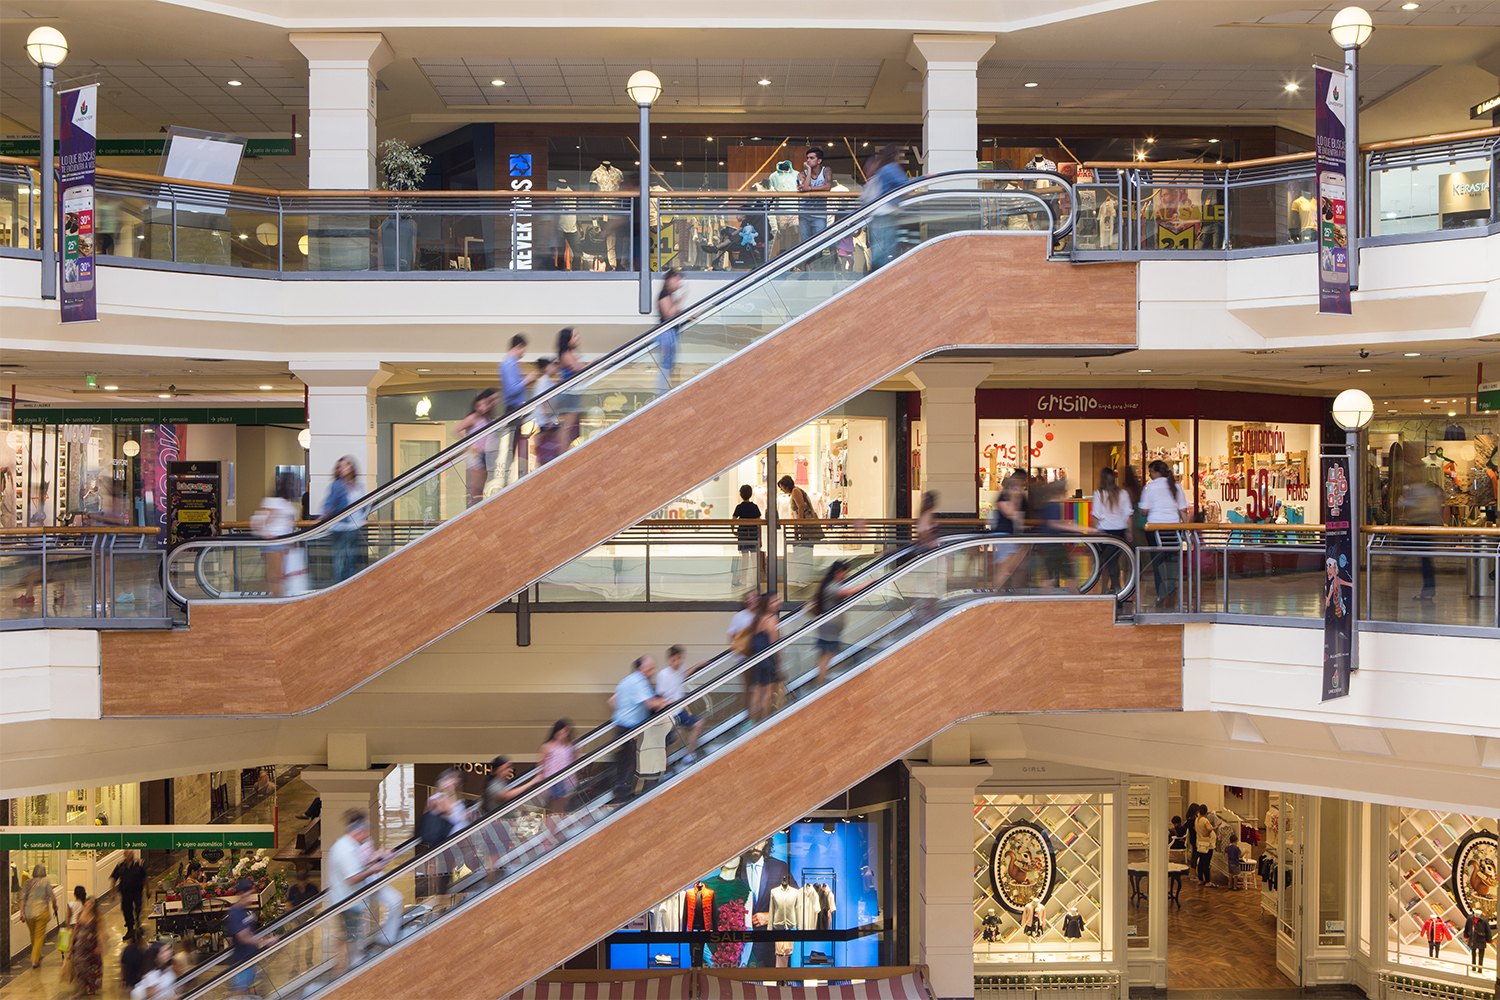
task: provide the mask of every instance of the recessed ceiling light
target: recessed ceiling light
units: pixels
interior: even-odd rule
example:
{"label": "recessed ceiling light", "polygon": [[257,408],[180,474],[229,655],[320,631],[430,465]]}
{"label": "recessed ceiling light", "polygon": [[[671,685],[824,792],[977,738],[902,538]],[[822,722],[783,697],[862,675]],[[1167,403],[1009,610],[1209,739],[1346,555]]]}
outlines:
{"label": "recessed ceiling light", "polygon": [[1448,416],[1453,417],[1457,415],[1455,411],[1448,411]]}
{"label": "recessed ceiling light", "polygon": [[169,399],[173,396],[169,393],[161,393],[157,395],[157,398],[162,399]]}
{"label": "recessed ceiling light", "polygon": [[243,233],[238,235],[240,236],[238,237],[242,240],[248,239],[248,234]]}
{"label": "recessed ceiling light", "polygon": [[494,87],[500,87],[504,86],[506,82],[502,79],[497,78],[490,81],[490,85]]}
{"label": "recessed ceiling light", "polygon": [[103,387],[105,391],[118,391],[119,387],[115,385],[107,385]]}
{"label": "recessed ceiling light", "polygon": [[724,161],[718,161],[718,165],[722,166],[724,165]]}
{"label": "recessed ceiling light", "polygon": [[294,138],[299,138],[303,137],[303,134],[299,132],[294,132]]}
{"label": "recessed ceiling light", "polygon": [[1284,89],[1288,92],[1296,92],[1300,90],[1300,85],[1295,82],[1292,82],[1285,84]]}
{"label": "recessed ceiling light", "polygon": [[1356,373],[1369,373],[1373,370],[1369,369],[1358,369]]}
{"label": "recessed ceiling light", "polygon": [[1401,9],[1408,11],[1418,9],[1420,5],[1418,3],[1410,2],[1402,5]]}
{"label": "recessed ceiling light", "polygon": [[273,386],[268,384],[260,385],[259,384],[258,389],[262,391],[268,391],[273,389]]}
{"label": "recessed ceiling light", "polygon": [[1389,413],[1393,413],[1398,412],[1396,408],[1391,408],[1387,410]]}
{"label": "recessed ceiling light", "polygon": [[1154,137],[1148,137],[1145,141],[1149,144],[1154,144],[1155,140]]}
{"label": "recessed ceiling light", "polygon": [[1153,370],[1149,369],[1138,369],[1138,373],[1152,373]]}
{"label": "recessed ceiling light", "polygon": [[429,368],[418,368],[414,370],[419,373],[426,373],[432,370]]}
{"label": "recessed ceiling light", "polygon": [[1215,138],[1207,140],[1210,143],[1219,143],[1220,141],[1219,139]]}
{"label": "recessed ceiling light", "polygon": [[1040,85],[1036,82],[1027,82],[1022,85],[1026,88],[1035,88]]}
{"label": "recessed ceiling light", "polygon": [[1424,398],[1423,401],[1425,403],[1431,403],[1433,400],[1429,398]]}
{"label": "recessed ceiling light", "polygon": [[705,141],[714,141],[712,136],[706,137]]}
{"label": "recessed ceiling light", "polygon": [[1406,357],[1417,357],[1421,356],[1419,352],[1407,352],[1403,355]]}
{"label": "recessed ceiling light", "polygon": [[770,86],[772,81],[766,78],[762,78],[756,82],[761,86]]}
{"label": "recessed ceiling light", "polygon": [[680,165],[679,166],[683,165],[683,161],[675,161],[676,165]]}
{"label": "recessed ceiling light", "polygon": [[753,141],[760,141],[762,137],[756,136],[752,136],[751,139]]}
{"label": "recessed ceiling light", "polygon": [[231,80],[227,81],[227,85],[233,87],[238,87],[242,85],[241,80]]}

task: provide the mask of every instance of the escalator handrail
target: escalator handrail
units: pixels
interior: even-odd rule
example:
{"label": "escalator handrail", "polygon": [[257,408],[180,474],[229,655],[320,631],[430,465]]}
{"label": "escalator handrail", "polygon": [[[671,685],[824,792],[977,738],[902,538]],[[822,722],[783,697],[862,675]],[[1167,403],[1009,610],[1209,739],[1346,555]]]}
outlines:
{"label": "escalator handrail", "polygon": [[[590,363],[584,371],[594,372],[629,361],[655,347],[663,328],[685,327],[709,312],[730,303],[769,280],[800,265],[863,226],[886,207],[962,197],[1033,200],[1049,218],[1049,231],[1055,241],[1070,232],[1076,220],[1077,202],[1070,183],[1060,174],[1037,171],[955,171],[921,177],[884,195],[831,226],[822,233],[718,290],[667,322],[656,325]],[[169,554],[169,561],[180,549],[212,549],[298,543],[326,535],[346,514],[371,510],[399,496],[433,472],[447,467],[478,437],[501,432],[507,426],[524,424],[538,407],[570,394],[576,387],[570,379],[529,400],[517,410],[501,416],[343,508],[324,515],[318,524],[276,539],[218,537],[181,543]],[[959,180],[992,182],[1011,181],[1029,183],[1052,180],[1069,193],[1067,222],[1060,230],[1052,206],[1034,191],[1023,189],[947,189],[917,193],[912,190],[936,183],[952,183]],[[187,601],[168,580],[168,591],[174,601],[185,608]]]}
{"label": "escalator handrail", "polygon": [[[579,778],[584,770],[611,759],[620,748],[703,696],[706,689],[700,689],[654,712],[648,719],[578,759],[568,767],[537,781],[537,785],[499,810],[467,826],[419,857],[412,857],[360,886],[353,893],[311,918],[310,925],[361,904],[393,880],[413,874],[433,857],[474,836],[479,829],[514,815],[551,786]],[[885,577],[883,584],[923,569],[929,561],[965,549],[1004,545],[1029,546],[1040,544],[1100,544],[1118,549],[1128,568],[1133,569],[1134,552],[1129,545],[1109,535],[999,535],[990,533],[965,538],[959,542],[923,552]],[[777,641],[757,656],[748,656],[715,680],[719,686],[748,671],[763,658],[775,657],[828,621],[846,613],[856,594]],[[484,892],[502,889],[532,871],[529,865],[519,871],[503,876]],[[240,967],[227,964],[222,973],[183,999],[193,1000]],[[290,935],[272,943],[248,961],[257,961],[291,943]],[[1060,599],[1056,594],[1014,595],[1009,599],[1025,601]],[[1093,597],[1082,595],[1060,595],[1085,600],[1114,599],[1113,595]],[[621,807],[627,809],[649,797],[648,793]],[[714,755],[708,754],[692,767],[702,766]],[[1125,578],[1134,579],[1133,570]]]}

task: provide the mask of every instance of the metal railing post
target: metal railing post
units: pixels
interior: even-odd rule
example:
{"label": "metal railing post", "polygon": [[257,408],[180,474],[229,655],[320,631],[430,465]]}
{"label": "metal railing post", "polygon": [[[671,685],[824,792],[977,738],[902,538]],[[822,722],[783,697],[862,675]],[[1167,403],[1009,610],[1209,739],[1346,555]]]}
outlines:
{"label": "metal railing post", "polygon": [[44,532],[41,538],[41,553],[40,580],[41,598],[40,603],[41,615],[44,619],[48,617],[47,608],[48,599],[47,582],[47,536]]}
{"label": "metal railing post", "polygon": [[170,229],[171,253],[171,259],[173,263],[178,263],[178,238],[177,201],[175,188],[169,188],[172,192],[170,213],[171,223]]}

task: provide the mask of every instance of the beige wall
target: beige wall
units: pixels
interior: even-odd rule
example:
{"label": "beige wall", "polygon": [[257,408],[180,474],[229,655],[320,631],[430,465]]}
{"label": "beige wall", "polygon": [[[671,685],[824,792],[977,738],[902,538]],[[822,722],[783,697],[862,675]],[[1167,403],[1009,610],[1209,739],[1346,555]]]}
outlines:
{"label": "beige wall", "polygon": [[237,470],[237,480],[239,520],[248,520],[263,498],[272,495],[275,486],[274,469],[276,465],[305,465],[305,454],[297,442],[298,429],[275,426],[244,426],[236,429],[236,448],[239,459]]}
{"label": "beige wall", "polygon": [[[237,450],[238,427],[231,424],[193,425],[186,436],[186,447],[183,459],[189,461],[217,461],[221,463],[221,519],[228,521],[240,520],[237,512],[236,497],[230,494],[229,489],[231,481],[238,483]],[[231,476],[231,468],[235,469],[236,474]]]}
{"label": "beige wall", "polygon": [[173,782],[174,814],[174,822],[182,825],[205,824],[210,822],[211,810],[210,777],[209,773],[203,773],[176,777]]}

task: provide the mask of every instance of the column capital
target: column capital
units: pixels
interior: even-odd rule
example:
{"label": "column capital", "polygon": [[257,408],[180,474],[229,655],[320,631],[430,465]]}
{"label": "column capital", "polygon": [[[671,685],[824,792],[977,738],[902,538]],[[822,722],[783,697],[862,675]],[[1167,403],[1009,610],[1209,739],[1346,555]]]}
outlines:
{"label": "column capital", "polygon": [[393,376],[394,372],[381,362],[346,359],[318,359],[298,361],[290,365],[291,372],[310,387],[358,387],[373,389],[383,384]]}
{"label": "column capital", "polygon": [[380,32],[291,32],[287,38],[311,63],[365,63],[373,74],[395,60],[394,52]]}
{"label": "column capital", "polygon": [[975,765],[944,766],[917,764],[911,766],[911,776],[926,788],[959,789],[966,788],[971,790],[991,777],[994,770],[989,763]]}
{"label": "column capital", "polygon": [[930,361],[916,363],[906,374],[923,392],[929,389],[975,389],[993,372],[993,362],[956,362]]}
{"label": "column capital", "polygon": [[305,768],[299,776],[315,789],[320,795],[327,796],[345,794],[371,794],[395,768],[396,764],[362,770],[338,770],[316,767]]}
{"label": "column capital", "polygon": [[913,35],[907,56],[908,63],[923,72],[935,69],[975,69],[980,61],[996,43],[996,36],[992,34],[935,34],[919,33]]}

